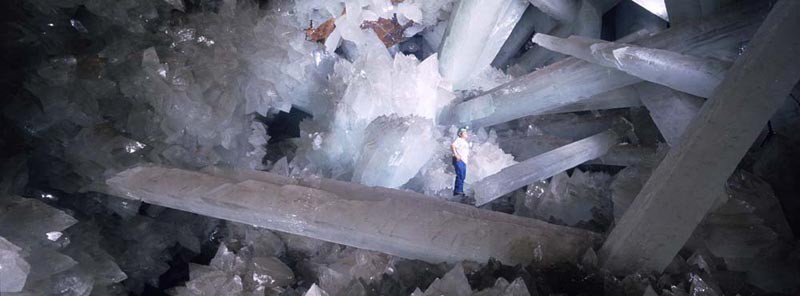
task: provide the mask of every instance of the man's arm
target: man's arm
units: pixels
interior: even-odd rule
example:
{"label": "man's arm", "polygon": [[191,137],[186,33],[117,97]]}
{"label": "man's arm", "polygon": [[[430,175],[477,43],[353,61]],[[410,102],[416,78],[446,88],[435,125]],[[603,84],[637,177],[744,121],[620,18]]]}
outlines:
{"label": "man's arm", "polygon": [[455,145],[454,143],[450,146],[452,153],[453,151],[453,154],[456,159],[457,160],[461,160],[461,159],[457,152],[456,151]]}

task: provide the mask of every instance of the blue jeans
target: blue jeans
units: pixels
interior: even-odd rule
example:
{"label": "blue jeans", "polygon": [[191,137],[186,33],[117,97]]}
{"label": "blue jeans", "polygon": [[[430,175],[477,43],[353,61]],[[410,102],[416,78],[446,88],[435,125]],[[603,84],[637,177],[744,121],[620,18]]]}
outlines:
{"label": "blue jeans", "polygon": [[463,186],[466,175],[466,163],[460,160],[457,160],[456,157],[452,157],[452,163],[455,169],[456,176],[453,193],[454,195],[459,194],[463,194],[464,192]]}

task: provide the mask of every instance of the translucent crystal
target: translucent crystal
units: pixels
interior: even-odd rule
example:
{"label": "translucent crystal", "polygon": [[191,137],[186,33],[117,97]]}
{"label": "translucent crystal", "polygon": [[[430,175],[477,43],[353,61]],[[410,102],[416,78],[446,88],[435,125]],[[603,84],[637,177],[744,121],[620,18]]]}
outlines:
{"label": "translucent crystal", "polygon": [[0,291],[5,292],[20,292],[24,286],[31,268],[29,264],[23,259],[23,255],[21,253],[20,255],[21,249],[1,236],[0,238],[0,268],[0,276],[3,280],[0,283]]}
{"label": "translucent crystal", "polygon": [[[464,89],[465,83],[473,76],[483,71],[489,67],[505,41],[522,15],[527,5],[526,1],[516,0],[493,2],[489,5],[479,1],[460,1],[457,6],[441,47],[439,69],[443,76],[451,81],[456,89]],[[472,61],[467,63],[463,61]]]}
{"label": "translucent crystal", "polygon": [[476,205],[482,205],[535,181],[546,178],[566,170],[586,161],[603,155],[618,142],[618,136],[612,131],[607,131],[553,150],[504,169],[495,174],[483,179],[474,185]]}
{"label": "translucent crystal", "polygon": [[433,153],[433,149],[419,149],[419,147],[430,147],[436,145],[434,134],[435,130],[431,121],[420,117],[399,117],[395,115],[388,116],[381,116],[371,122],[365,131],[365,144],[355,164],[354,181],[365,185],[397,188],[409,181],[430,158]]}

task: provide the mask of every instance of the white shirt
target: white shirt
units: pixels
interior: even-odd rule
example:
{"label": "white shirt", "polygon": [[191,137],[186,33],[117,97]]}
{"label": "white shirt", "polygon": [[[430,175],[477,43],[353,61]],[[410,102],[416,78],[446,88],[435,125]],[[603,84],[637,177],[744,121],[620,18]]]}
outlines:
{"label": "white shirt", "polygon": [[455,151],[458,156],[465,164],[468,163],[469,155],[470,151],[469,150],[469,144],[464,138],[458,137],[452,144],[455,149]]}

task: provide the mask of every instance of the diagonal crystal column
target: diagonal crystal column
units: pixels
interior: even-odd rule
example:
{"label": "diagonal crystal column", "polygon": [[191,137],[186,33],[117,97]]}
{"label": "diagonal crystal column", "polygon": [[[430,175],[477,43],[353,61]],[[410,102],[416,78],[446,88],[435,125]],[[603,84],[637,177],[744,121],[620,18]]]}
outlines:
{"label": "diagonal crystal column", "polygon": [[541,34],[536,34],[533,39],[534,42],[548,49],[575,57],[592,63],[619,70],[644,80],[660,84],[684,92],[703,97],[708,97],[716,86],[720,83],[730,65],[728,62],[685,55],[666,50],[648,48],[621,43],[610,42],[577,36],[562,38]]}
{"label": "diagonal crystal column", "polygon": [[[538,114],[573,103],[581,97],[587,97],[638,82],[640,79],[620,71],[596,65],[574,58],[568,58],[500,86],[470,100],[454,105],[452,122],[463,125],[488,126],[512,120],[526,116]],[[770,7],[763,1],[755,1],[741,4],[726,12],[704,20],[691,21],[661,32],[635,43],[641,46],[664,49],[685,54],[703,57],[736,55],[744,42],[750,39]]]}
{"label": "diagonal crystal column", "polygon": [[574,167],[589,160],[597,158],[607,153],[609,149],[619,143],[620,138],[615,131],[609,130],[536,156],[524,161],[506,168],[495,174],[485,178],[472,185],[475,193],[476,206],[480,206],[511,192],[539,180],[545,179]]}
{"label": "diagonal crystal column", "polygon": [[800,1],[782,0],[777,3],[761,26],[745,52],[734,64],[722,82],[694,120],[690,123],[678,145],[670,150],[608,237],[600,253],[604,267],[617,274],[623,274],[634,271],[662,271],[684,245],[694,230],[718,198],[719,185],[727,180],[769,119],[783,102],[800,78],[800,36],[796,33],[800,24]]}
{"label": "diagonal crystal column", "polygon": [[506,264],[527,264],[535,259],[547,263],[573,261],[599,238],[598,234],[582,230],[475,208],[471,206],[438,200],[415,193],[379,187],[371,187],[328,179],[310,178],[299,180],[259,171],[231,171],[212,167],[200,172],[156,166],[140,166],[122,172],[106,181],[108,193],[128,198],[217,218],[229,220],[413,259],[435,262],[456,262],[464,260],[483,262],[493,257]]}
{"label": "diagonal crystal column", "polygon": [[612,90],[585,98],[580,98],[569,104],[550,110],[544,112],[541,114],[567,113],[572,112],[626,108],[641,106],[640,93],[637,91],[636,86],[645,82],[636,84]]}

